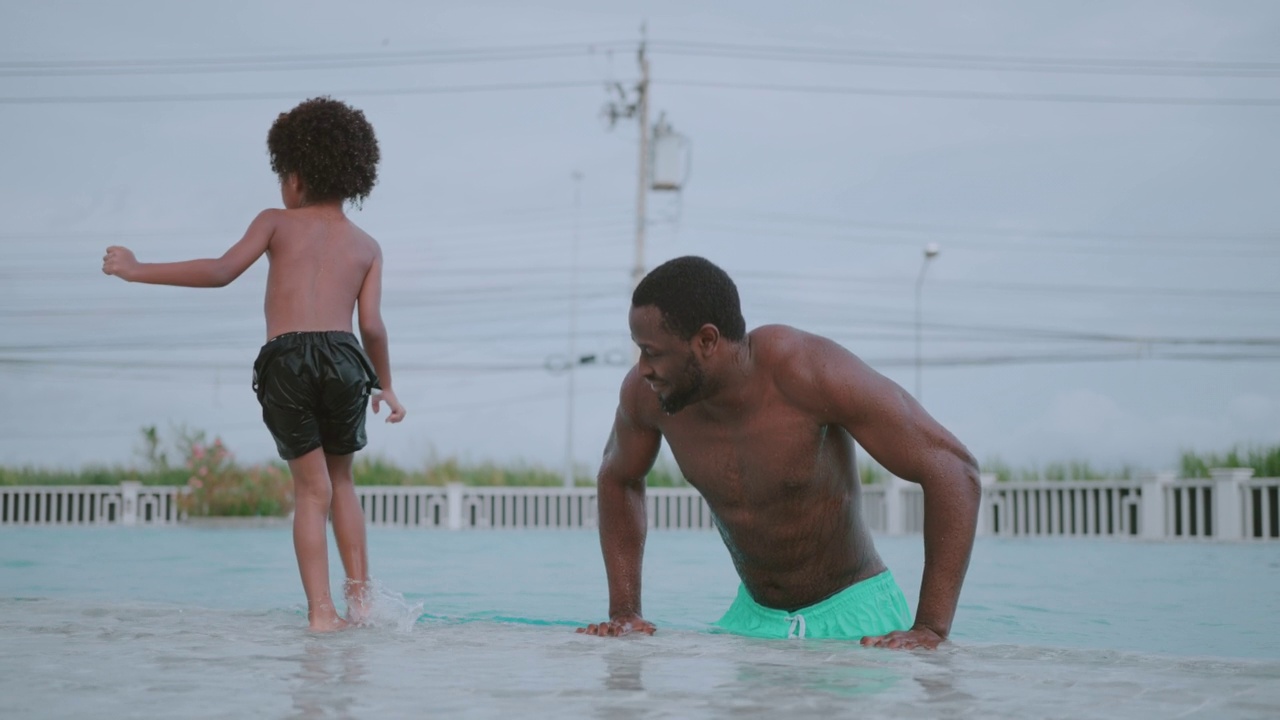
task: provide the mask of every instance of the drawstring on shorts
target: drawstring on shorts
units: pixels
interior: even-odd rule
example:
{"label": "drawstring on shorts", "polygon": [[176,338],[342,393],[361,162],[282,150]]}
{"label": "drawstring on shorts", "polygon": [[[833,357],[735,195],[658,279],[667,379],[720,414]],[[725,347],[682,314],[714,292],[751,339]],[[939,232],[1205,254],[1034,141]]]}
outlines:
{"label": "drawstring on shorts", "polygon": [[790,623],[787,637],[788,639],[805,638],[806,634],[806,622],[803,614],[787,615],[786,620]]}

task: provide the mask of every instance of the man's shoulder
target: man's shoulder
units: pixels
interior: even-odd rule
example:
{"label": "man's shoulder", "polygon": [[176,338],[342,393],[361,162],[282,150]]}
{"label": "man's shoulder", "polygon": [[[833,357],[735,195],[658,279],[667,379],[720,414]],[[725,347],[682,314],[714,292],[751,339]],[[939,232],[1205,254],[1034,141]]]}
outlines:
{"label": "man's shoulder", "polygon": [[784,367],[798,362],[803,363],[812,361],[816,353],[820,355],[839,347],[833,340],[787,325],[775,324],[757,327],[749,333],[752,353],[759,360],[771,366]]}
{"label": "man's shoulder", "polygon": [[624,377],[619,391],[619,411],[633,424],[643,427],[656,427],[661,413],[661,409],[655,394],[641,375],[637,366],[633,365]]}
{"label": "man's shoulder", "polygon": [[829,338],[785,325],[769,325],[759,327],[750,333],[752,352],[758,366],[764,369],[777,387],[793,399],[820,399],[833,375],[841,375],[846,382],[854,378],[846,370],[851,370],[860,363],[851,352]]}

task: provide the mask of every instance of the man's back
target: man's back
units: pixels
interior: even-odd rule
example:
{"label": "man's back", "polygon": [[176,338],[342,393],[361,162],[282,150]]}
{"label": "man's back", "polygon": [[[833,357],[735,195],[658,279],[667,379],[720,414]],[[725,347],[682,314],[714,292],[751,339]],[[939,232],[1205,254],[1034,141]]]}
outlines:
{"label": "man's back", "polygon": [[377,244],[371,237],[330,205],[273,211],[275,227],[268,248],[270,267],[266,292],[265,308],[268,338],[298,331],[352,330],[352,319],[356,302],[369,270],[378,254]]}

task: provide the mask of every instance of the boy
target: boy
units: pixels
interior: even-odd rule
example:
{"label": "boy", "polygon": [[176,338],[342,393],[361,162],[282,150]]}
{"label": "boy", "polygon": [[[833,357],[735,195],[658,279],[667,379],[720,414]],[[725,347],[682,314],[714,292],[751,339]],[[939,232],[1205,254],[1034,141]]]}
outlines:
{"label": "boy", "polygon": [[[276,119],[266,138],[272,167],[280,179],[284,210],[268,209],[257,215],[242,238],[220,258],[168,263],[139,263],[126,247],[108,247],[102,272],[133,282],[196,287],[223,287],[237,278],[265,252],[270,260],[265,306],[267,340],[254,365],[254,387],[263,410],[263,418],[291,472],[295,490],[294,541],[312,631],[334,631],[349,624],[336,613],[330,592],[325,521],[332,510],[334,531],[347,578],[345,589],[349,621],[360,622],[366,614],[369,575],[363,515],[353,488],[352,455],[366,445],[365,404],[374,388],[372,403],[375,414],[386,401],[390,412],[386,422],[399,423],[406,413],[392,389],[387,334],[380,312],[382,260],[379,244],[344,215],[344,202],[360,203],[375,186],[379,149],[373,130],[361,111],[323,96],[306,101]],[[352,317],[357,305],[362,347],[352,332]]]}

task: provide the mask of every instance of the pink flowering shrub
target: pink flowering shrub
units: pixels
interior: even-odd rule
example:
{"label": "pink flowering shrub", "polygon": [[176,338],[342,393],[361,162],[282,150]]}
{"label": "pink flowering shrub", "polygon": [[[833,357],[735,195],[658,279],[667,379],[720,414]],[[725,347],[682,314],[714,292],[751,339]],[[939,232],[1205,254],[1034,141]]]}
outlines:
{"label": "pink flowering shrub", "polygon": [[183,450],[186,457],[186,467],[190,474],[186,484],[188,490],[179,497],[180,508],[189,516],[283,516],[291,512],[293,505],[292,483],[289,474],[276,465],[241,467],[219,439],[206,446],[202,433],[185,439]]}

